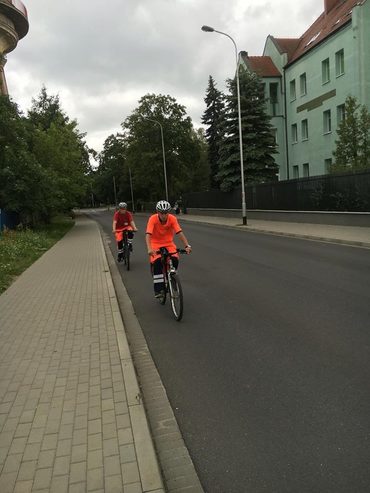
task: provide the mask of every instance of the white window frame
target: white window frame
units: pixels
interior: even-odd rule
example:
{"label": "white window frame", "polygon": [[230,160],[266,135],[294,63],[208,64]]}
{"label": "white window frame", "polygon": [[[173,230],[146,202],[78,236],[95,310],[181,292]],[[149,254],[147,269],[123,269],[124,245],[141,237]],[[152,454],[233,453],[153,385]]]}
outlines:
{"label": "white window frame", "polygon": [[296,100],[296,83],[295,79],[294,79],[290,81],[290,100],[291,102]]}
{"label": "white window frame", "polygon": [[303,177],[308,177],[310,176],[309,163],[303,163],[302,167],[303,171]]}
{"label": "white window frame", "polygon": [[340,76],[344,75],[345,71],[344,62],[344,49],[341,49],[335,53],[335,63],[336,77],[340,77]]}
{"label": "white window frame", "polygon": [[300,96],[302,97],[306,95],[307,93],[307,82],[306,73],[304,73],[300,75]]}
{"label": "white window frame", "polygon": [[298,142],[298,128],[296,123],[291,125],[291,134],[292,144],[294,144]]}
{"label": "white window frame", "polygon": [[322,83],[323,85],[329,83],[330,81],[330,60],[331,59],[327,58],[326,59],[322,61]]}
{"label": "white window frame", "polygon": [[293,179],[298,179],[299,177],[299,165],[293,165],[292,170],[293,168]]}
{"label": "white window frame", "polygon": [[308,140],[308,121],[307,119],[303,119],[301,122],[301,135],[302,141]]}
{"label": "white window frame", "polygon": [[332,110],[327,110],[323,112],[323,135],[328,134],[332,132],[331,112],[331,111]]}
{"label": "white window frame", "polygon": [[345,118],[345,104],[342,104],[337,106],[337,128],[338,128],[340,124]]}

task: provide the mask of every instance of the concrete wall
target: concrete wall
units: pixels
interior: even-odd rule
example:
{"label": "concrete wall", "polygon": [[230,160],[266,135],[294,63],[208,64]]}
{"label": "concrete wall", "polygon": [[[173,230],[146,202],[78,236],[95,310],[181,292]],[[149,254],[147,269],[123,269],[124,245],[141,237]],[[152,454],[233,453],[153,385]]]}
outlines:
{"label": "concrete wall", "polygon": [[[339,225],[363,227],[370,227],[370,213],[342,212],[291,211],[253,210],[247,210],[247,218],[263,220],[318,224]],[[220,217],[231,217],[242,218],[242,211],[235,209],[205,209],[187,208],[187,214]]]}

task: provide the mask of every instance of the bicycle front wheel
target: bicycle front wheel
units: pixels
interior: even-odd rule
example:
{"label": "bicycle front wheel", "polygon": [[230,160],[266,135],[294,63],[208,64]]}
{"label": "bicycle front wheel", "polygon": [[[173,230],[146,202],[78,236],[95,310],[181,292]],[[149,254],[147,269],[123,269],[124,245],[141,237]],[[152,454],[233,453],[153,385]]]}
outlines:
{"label": "bicycle front wheel", "polygon": [[169,285],[171,308],[174,316],[177,321],[181,321],[183,314],[183,293],[181,283],[178,274],[170,274]]}
{"label": "bicycle front wheel", "polygon": [[125,262],[127,271],[131,270],[130,269],[130,249],[128,244],[126,244],[125,247]]}

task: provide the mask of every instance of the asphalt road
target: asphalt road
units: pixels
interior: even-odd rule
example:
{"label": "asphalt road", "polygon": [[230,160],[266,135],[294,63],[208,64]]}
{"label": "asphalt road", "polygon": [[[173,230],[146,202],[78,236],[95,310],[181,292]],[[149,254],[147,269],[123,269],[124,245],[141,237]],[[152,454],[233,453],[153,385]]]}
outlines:
{"label": "asphalt road", "polygon": [[[123,279],[133,304],[201,481],[207,493],[347,493],[370,492],[370,250],[297,239],[250,233],[184,222],[184,230],[193,248],[193,255],[180,258],[180,273],[184,289],[185,305],[183,322],[173,320],[169,305],[161,306],[154,300],[144,240],[145,218],[135,217],[140,230],[136,236],[131,271],[127,272],[120,266]],[[93,216],[111,233],[111,215],[100,213]]]}

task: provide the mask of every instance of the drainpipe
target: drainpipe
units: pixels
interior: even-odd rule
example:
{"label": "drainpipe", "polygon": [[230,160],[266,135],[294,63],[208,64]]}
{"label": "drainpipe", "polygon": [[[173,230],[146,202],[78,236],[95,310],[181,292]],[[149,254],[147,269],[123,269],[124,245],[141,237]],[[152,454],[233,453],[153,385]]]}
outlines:
{"label": "drainpipe", "polygon": [[285,115],[284,119],[285,123],[285,135],[286,155],[286,163],[287,179],[291,178],[290,177],[289,170],[289,159],[288,138],[287,117],[287,101],[286,80],[286,72],[284,68],[283,69],[284,99],[284,107]]}

